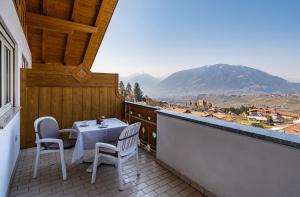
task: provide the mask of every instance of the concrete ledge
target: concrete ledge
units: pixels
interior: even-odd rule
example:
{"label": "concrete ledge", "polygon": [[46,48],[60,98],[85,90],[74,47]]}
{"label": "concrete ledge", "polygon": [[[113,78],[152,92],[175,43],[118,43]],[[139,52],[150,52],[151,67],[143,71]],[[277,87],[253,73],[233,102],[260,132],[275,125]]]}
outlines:
{"label": "concrete ledge", "polygon": [[0,117],[0,129],[4,129],[5,127],[14,117],[20,110],[20,107],[13,107],[10,109]]}
{"label": "concrete ledge", "polygon": [[239,134],[244,135],[262,140],[268,141],[283,145],[289,146],[295,148],[300,149],[300,137],[293,135],[279,132],[270,130],[263,129],[237,123],[229,122],[212,118],[201,117],[194,115],[171,111],[169,110],[157,110],[156,112],[159,114],[195,123],[223,130],[224,131],[231,132]]}

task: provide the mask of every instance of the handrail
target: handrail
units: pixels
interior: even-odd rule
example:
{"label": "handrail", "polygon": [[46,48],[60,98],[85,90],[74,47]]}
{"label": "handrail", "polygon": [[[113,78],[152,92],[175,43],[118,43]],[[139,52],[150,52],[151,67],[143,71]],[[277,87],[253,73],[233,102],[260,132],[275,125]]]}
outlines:
{"label": "handrail", "polygon": [[142,104],[129,101],[125,101],[125,105],[127,102],[127,104],[134,105],[141,107],[143,107],[155,110],[159,110],[161,108],[152,106],[149,105],[146,105]]}
{"label": "handrail", "polygon": [[142,122],[141,129],[139,134],[139,138],[140,144],[144,146],[147,150],[152,152],[156,152],[156,138],[157,134],[156,129],[156,111],[160,109],[160,108],[142,104],[125,101],[125,119],[127,123],[131,124],[137,122]]}

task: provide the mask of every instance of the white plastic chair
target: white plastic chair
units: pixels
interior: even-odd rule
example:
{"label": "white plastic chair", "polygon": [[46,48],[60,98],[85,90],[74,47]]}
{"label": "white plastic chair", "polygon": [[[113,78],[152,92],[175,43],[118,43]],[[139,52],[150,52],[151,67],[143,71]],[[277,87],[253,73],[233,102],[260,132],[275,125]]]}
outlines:
{"label": "white plastic chair", "polygon": [[122,166],[123,163],[132,157],[135,156],[137,172],[137,176],[139,176],[139,169],[138,162],[139,164],[138,151],[138,137],[141,124],[142,123],[138,122],[131,125],[130,125],[123,130],[116,144],[116,145],[105,143],[96,143],[95,148],[95,155],[93,165],[92,177],[91,182],[92,184],[95,183],[96,177],[96,173],[98,165],[98,161],[99,157],[101,162],[101,156],[103,156],[111,158],[116,160],[117,165],[118,169],[119,181],[119,190],[123,190]]}
{"label": "white plastic chair", "polygon": [[71,132],[76,132],[77,134],[77,131],[73,129],[63,129],[59,130],[59,126],[55,118],[49,116],[45,116],[39,118],[34,121],[34,127],[36,136],[36,140],[35,143],[37,144],[36,155],[35,165],[34,169],[33,178],[36,178],[39,166],[39,164],[40,154],[53,153],[59,152],[60,153],[61,165],[62,168],[63,180],[66,180],[67,178],[66,166],[64,156],[64,149],[66,149],[71,148],[75,146],[76,140],[74,139],[66,139],[68,140],[59,139],[59,135],[62,133]]}

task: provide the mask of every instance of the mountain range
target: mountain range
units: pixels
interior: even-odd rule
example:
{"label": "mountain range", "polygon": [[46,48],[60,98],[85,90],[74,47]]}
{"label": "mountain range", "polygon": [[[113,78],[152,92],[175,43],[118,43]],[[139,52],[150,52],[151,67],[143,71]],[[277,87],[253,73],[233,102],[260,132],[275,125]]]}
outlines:
{"label": "mountain range", "polygon": [[147,74],[137,75],[129,80],[131,82],[139,82],[142,88],[147,95],[154,97],[184,96],[189,95],[210,94],[221,95],[219,94],[234,95],[238,95],[242,94],[246,95],[263,94],[300,94],[300,83],[292,83],[280,77],[274,76],[260,70],[240,65],[216,64],[214,65],[204,66],[192,69],[184,70],[174,73],[160,81],[158,79]]}
{"label": "mountain range", "polygon": [[149,93],[151,94],[157,86],[159,84],[160,80],[160,79],[154,77],[148,74],[144,73],[140,74],[136,74],[126,77],[121,77],[120,80],[124,82],[125,86],[126,86],[127,83],[130,83],[133,87],[134,83],[138,82],[142,89],[144,93],[145,94],[149,95]]}

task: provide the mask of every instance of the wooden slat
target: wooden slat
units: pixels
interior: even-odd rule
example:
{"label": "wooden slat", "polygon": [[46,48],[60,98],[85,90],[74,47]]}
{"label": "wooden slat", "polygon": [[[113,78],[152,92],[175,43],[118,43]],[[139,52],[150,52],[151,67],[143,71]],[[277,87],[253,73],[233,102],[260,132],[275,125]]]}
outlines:
{"label": "wooden slat", "polygon": [[46,62],[46,53],[47,45],[46,47],[47,39],[47,32],[44,30],[43,29],[42,36],[42,61],[45,62]]}
{"label": "wooden slat", "polygon": [[100,115],[102,116],[106,116],[107,118],[108,114],[108,106],[106,105],[110,104],[108,102],[108,93],[107,89],[109,89],[105,87],[101,87],[100,89],[99,87],[100,97]]}
{"label": "wooden slat", "polygon": [[91,114],[91,88],[87,87],[88,88],[83,88],[82,92],[83,102],[83,110],[82,108],[83,112],[82,112],[83,114],[83,119],[86,120],[92,119],[96,119],[98,117],[92,117]]}
{"label": "wooden slat", "polygon": [[109,91],[110,89],[110,94],[109,92],[110,97],[110,101],[108,102],[112,103],[108,106],[110,106],[110,114],[112,114],[115,118],[116,116],[116,99],[115,92],[114,88],[110,88]]}
{"label": "wooden slat", "polygon": [[62,105],[62,128],[70,128],[72,126],[73,122],[73,104],[72,106],[73,96],[72,87],[64,87],[62,91],[63,92]]}
{"label": "wooden slat", "polygon": [[99,111],[100,107],[99,108],[100,104],[99,91],[99,88],[97,87],[93,87],[95,88],[91,88],[91,116],[95,118],[99,117],[100,115],[100,109]]}
{"label": "wooden slat", "polygon": [[27,12],[26,17],[27,25],[33,27],[40,29],[47,29],[49,30],[61,32],[68,33],[72,31],[78,31],[90,33],[96,33],[97,31],[97,27],[82,24],[52,17],[33,13],[29,12]]}
{"label": "wooden slat", "polygon": [[35,136],[34,128],[33,124],[35,120],[39,117],[39,88],[35,87],[31,88],[27,88],[27,103],[26,101],[27,107],[27,113],[25,117],[22,118],[26,118],[26,124],[24,125],[25,129],[25,141],[26,143],[21,146],[24,147],[30,147],[34,146]]}
{"label": "wooden slat", "polygon": [[73,110],[73,121],[78,121],[83,120],[83,107],[82,103],[83,105],[82,88],[80,87],[75,87],[77,88],[73,88],[73,101],[72,105],[73,109],[72,112]]}
{"label": "wooden slat", "polygon": [[58,122],[61,128],[62,126],[62,115],[63,117],[62,110],[62,101],[63,103],[62,88],[60,87],[54,87],[52,88],[51,89],[51,105],[50,103],[51,109],[51,116],[55,117],[55,118]]}
{"label": "wooden slat", "polygon": [[41,87],[39,90],[39,117],[44,116],[50,116],[51,114],[51,89],[47,87]]}

